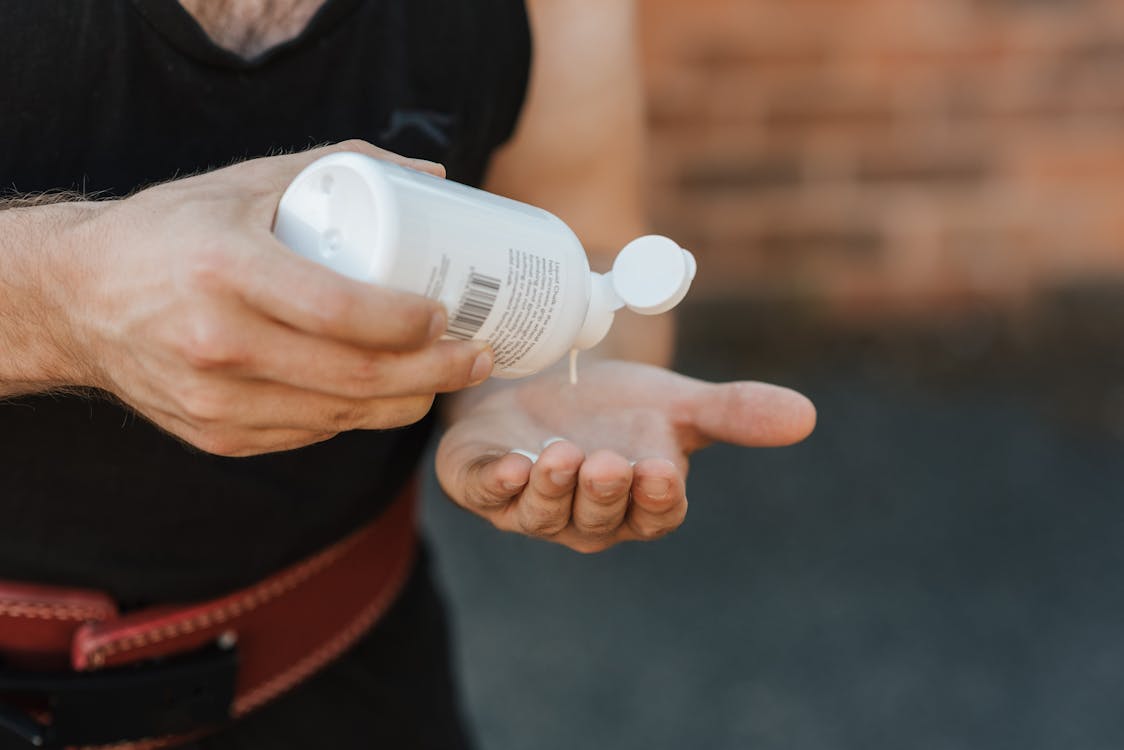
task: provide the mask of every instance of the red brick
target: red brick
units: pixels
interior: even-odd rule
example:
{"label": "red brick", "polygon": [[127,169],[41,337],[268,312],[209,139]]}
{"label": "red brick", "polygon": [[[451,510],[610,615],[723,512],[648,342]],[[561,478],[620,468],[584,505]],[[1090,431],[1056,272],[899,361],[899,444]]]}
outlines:
{"label": "red brick", "polygon": [[908,315],[991,300],[1013,305],[1040,291],[1081,279],[1124,272],[1124,85],[1124,4],[1116,0],[1047,3],[1006,0],[642,0],[641,16],[652,129],[649,190],[654,223],[695,250],[701,259],[697,294],[719,296],[746,294],[816,300],[850,315],[889,309]]}

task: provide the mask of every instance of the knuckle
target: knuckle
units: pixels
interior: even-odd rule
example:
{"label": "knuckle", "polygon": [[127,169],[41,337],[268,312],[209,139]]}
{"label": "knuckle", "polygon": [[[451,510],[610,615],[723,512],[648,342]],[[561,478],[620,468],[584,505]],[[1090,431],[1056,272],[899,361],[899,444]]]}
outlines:
{"label": "knuckle", "polygon": [[626,505],[630,495],[632,480],[630,475],[619,475],[609,479],[599,480],[583,475],[581,479],[581,486],[584,495],[591,505],[601,509],[598,513],[603,514],[608,508]]}
{"label": "knuckle", "polygon": [[431,409],[434,399],[434,394],[418,396],[403,397],[387,400],[377,399],[367,406],[348,411],[341,411],[339,415],[342,421],[338,424],[348,424],[350,429],[361,427],[369,429],[385,429],[405,426],[416,423],[425,417]]}
{"label": "knuckle", "polygon": [[[481,514],[487,514],[493,511],[504,507],[509,504],[510,498],[498,496],[479,488],[474,488],[467,491],[465,499],[466,505]],[[494,526],[503,530],[507,530],[506,526],[501,526],[499,517],[489,517]]]}
{"label": "knuckle", "polygon": [[242,363],[245,359],[245,354],[223,321],[213,314],[197,315],[189,324],[185,335],[179,346],[181,354],[190,367],[199,370],[209,370]]}
{"label": "knuckle", "polygon": [[254,217],[266,215],[272,216],[276,208],[279,199],[279,195],[276,187],[263,180],[261,181],[250,181],[241,194],[241,218],[252,220]]}
{"label": "knuckle", "polygon": [[340,142],[336,144],[336,148],[341,151],[353,151],[373,155],[381,152],[380,150],[372,144],[362,139],[352,138]]}
{"label": "knuckle", "polygon": [[433,406],[434,394],[426,396],[403,396],[385,399],[379,398],[366,401],[353,409],[339,412],[339,425],[343,425],[351,431],[361,427],[365,430],[389,430],[394,427],[403,427],[422,421]]}
{"label": "knuckle", "polygon": [[424,344],[429,338],[430,327],[434,314],[433,308],[427,303],[420,302],[416,304],[411,304],[402,307],[400,314],[396,315],[396,319],[403,328],[403,336],[411,341],[411,343]]}
{"label": "knuckle", "polygon": [[325,288],[310,294],[307,300],[309,313],[322,331],[333,330],[350,319],[356,306],[356,301],[352,295],[339,288]]}
{"label": "knuckle", "polygon": [[575,524],[582,533],[597,537],[606,537],[611,535],[620,527],[621,519],[614,516],[589,518],[591,517],[575,519]]}
{"label": "knuckle", "polygon": [[624,484],[619,490],[605,491],[596,490],[592,488],[587,488],[586,494],[590,502],[596,506],[603,509],[612,508],[622,504],[627,501],[628,487]]}
{"label": "knuckle", "polygon": [[227,289],[231,275],[231,260],[228,249],[221,240],[208,239],[202,241],[185,259],[188,283],[194,288],[204,291],[215,292]]}
{"label": "knuckle", "polygon": [[268,447],[263,447],[261,452],[277,452],[298,449],[330,439],[333,435],[319,432],[300,430],[279,435],[270,440]]}
{"label": "knuckle", "polygon": [[478,515],[488,521],[491,526],[498,531],[509,533],[521,533],[522,529],[511,521],[508,515],[502,512],[502,505],[480,506],[475,511]]}
{"label": "knuckle", "polygon": [[232,412],[232,400],[221,388],[209,383],[199,383],[182,389],[179,395],[179,403],[182,412],[191,422],[205,424],[224,421]]}
{"label": "knuckle", "polygon": [[669,512],[669,516],[670,526],[672,529],[677,528],[685,522],[688,510],[688,505],[685,500]]}
{"label": "knuckle", "polygon": [[353,429],[364,424],[367,416],[365,409],[359,405],[337,406],[325,415],[324,425],[329,431],[340,432]]}
{"label": "knuckle", "polygon": [[349,375],[344,386],[350,396],[357,398],[369,398],[385,392],[388,386],[387,379],[387,363],[384,353],[365,353]]}
{"label": "knuckle", "polygon": [[511,529],[506,520],[506,514],[496,512],[508,506],[511,502],[512,498],[493,493],[480,486],[469,487],[465,494],[465,505],[478,514],[488,518],[496,528],[507,531]]}
{"label": "knuckle", "polygon": [[226,457],[237,457],[246,455],[252,451],[248,445],[236,436],[223,431],[206,431],[192,441],[195,446],[206,453]]}
{"label": "knuckle", "polygon": [[687,511],[686,502],[681,504],[659,515],[643,514],[634,519],[631,525],[639,537],[648,540],[655,539],[667,535],[679,528],[685,520]]}
{"label": "knuckle", "polygon": [[520,518],[521,529],[528,535],[539,537],[547,537],[556,535],[566,527],[569,520],[561,509],[544,507],[533,503],[524,508]]}
{"label": "knuckle", "polygon": [[430,411],[434,402],[435,394],[417,396],[408,398],[402,417],[404,424],[413,424],[423,419]]}
{"label": "knuckle", "polygon": [[479,352],[471,348],[465,347],[457,347],[445,354],[441,364],[442,380],[441,391],[456,391],[473,383],[472,370]]}
{"label": "knuckle", "polygon": [[579,539],[568,543],[567,546],[571,549],[584,555],[594,554],[602,552],[612,546],[612,543],[604,540],[600,540]]}
{"label": "knuckle", "polygon": [[647,540],[653,540],[668,534],[676,528],[677,524],[668,525],[661,522],[646,519],[634,522],[633,527],[638,537]]}

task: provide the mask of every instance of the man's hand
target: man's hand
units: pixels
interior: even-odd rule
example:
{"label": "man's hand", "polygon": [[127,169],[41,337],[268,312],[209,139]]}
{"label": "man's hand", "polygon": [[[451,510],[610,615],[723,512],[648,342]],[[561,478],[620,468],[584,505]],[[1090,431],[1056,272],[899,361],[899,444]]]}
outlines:
{"label": "man's hand", "polygon": [[[623,541],[656,539],[681,525],[687,510],[685,483],[689,453],[716,441],[756,447],[789,445],[805,438],[815,426],[815,409],[809,400],[794,391],[771,385],[747,382],[710,384],[647,365],[622,362],[600,362],[583,368],[576,386],[557,373],[511,384],[459,413],[438,447],[437,473],[444,490],[460,505],[492,522],[497,528],[552,540],[582,552],[597,552]],[[542,451],[535,462],[512,450]]]}
{"label": "man's hand", "polygon": [[411,161],[357,141],[299,154],[253,160],[210,173],[153,187],[125,200],[93,205],[93,215],[76,229],[80,251],[68,253],[76,268],[67,278],[69,299],[59,304],[89,376],[87,384],[111,392],[163,428],[205,451],[232,456],[289,449],[320,441],[344,430],[396,427],[415,422],[428,412],[435,393],[459,389],[488,377],[492,358],[482,343],[435,341],[445,331],[445,310],[435,301],[350,280],[289,251],[272,236],[271,225],[281,192],[303,167],[332,150],[358,151],[441,174],[440,165]]}

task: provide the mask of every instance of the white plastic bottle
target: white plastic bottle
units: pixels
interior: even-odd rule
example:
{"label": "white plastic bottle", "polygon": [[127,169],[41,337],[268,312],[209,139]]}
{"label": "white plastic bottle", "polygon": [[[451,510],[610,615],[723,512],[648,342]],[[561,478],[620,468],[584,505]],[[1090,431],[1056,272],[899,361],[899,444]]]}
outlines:
{"label": "white plastic bottle", "polygon": [[275,235],[293,250],[350,277],[439,300],[449,312],[448,338],[489,340],[495,355],[494,376],[513,378],[534,374],[561,359],[571,349],[589,349],[601,341],[612,325],[614,311],[624,306],[643,314],[663,313],[680,303],[697,269],[692,255],[668,238],[651,235],[635,239],[620,252],[610,274],[591,273],[582,244],[564,222],[542,209],[356,153],[338,153],[321,158],[303,170],[289,186],[280,201],[274,227]]}

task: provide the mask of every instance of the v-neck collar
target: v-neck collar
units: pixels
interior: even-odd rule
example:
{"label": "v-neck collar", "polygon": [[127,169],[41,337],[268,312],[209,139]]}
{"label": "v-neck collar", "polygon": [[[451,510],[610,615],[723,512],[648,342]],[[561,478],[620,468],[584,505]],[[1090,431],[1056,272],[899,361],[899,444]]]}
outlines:
{"label": "v-neck collar", "polygon": [[242,70],[248,70],[262,67],[278,56],[306,44],[337,23],[358,4],[361,0],[326,0],[296,37],[271,47],[253,58],[247,59],[215,43],[194,17],[176,0],[131,0],[139,13],[163,36],[172,44],[186,54],[210,65]]}

